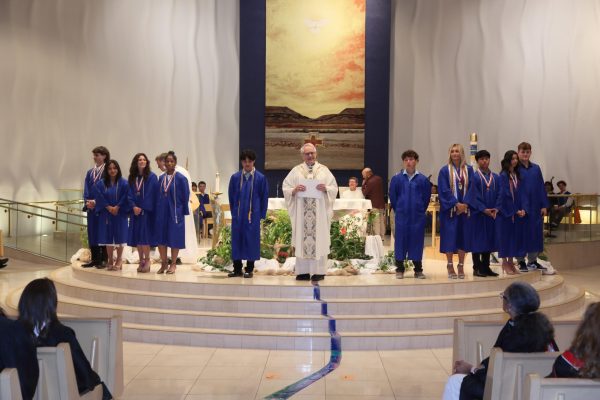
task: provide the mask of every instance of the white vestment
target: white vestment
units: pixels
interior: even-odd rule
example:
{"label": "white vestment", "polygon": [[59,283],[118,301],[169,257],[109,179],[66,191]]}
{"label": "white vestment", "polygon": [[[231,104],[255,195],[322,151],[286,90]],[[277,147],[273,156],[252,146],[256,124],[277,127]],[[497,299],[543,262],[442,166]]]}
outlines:
{"label": "white vestment", "polygon": [[349,189],[341,193],[341,194],[340,198],[345,199],[364,199],[364,196],[360,188],[357,188],[357,189],[353,191]]}
{"label": "white vestment", "polygon": [[[327,167],[315,161],[312,168],[303,163],[293,168],[284,180],[282,187],[292,226],[292,244],[295,248],[296,264],[296,274],[313,274],[325,275],[327,270],[327,257],[330,252],[330,227],[333,214],[333,205],[338,191],[338,187],[334,177]],[[327,193],[322,193],[322,197],[314,199],[310,198],[302,198],[291,193],[302,179],[314,179],[326,185]]]}
{"label": "white vestment", "polygon": [[[178,255],[184,264],[196,264],[198,259],[198,244],[196,234],[196,230],[192,210],[190,202],[189,206],[190,214],[185,216],[185,249],[180,249]],[[189,172],[184,168],[176,164],[176,171],[184,175],[188,181],[190,196],[196,196],[192,191],[191,184],[192,181]]]}

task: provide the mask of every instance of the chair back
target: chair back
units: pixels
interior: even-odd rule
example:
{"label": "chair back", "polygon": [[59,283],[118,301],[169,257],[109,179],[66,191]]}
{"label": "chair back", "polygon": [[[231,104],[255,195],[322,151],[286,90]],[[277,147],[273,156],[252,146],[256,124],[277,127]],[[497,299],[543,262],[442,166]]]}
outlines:
{"label": "chair back", "polygon": [[525,387],[524,400],[588,400],[600,398],[600,381],[587,379],[567,378],[544,378],[537,374],[528,374],[525,383]]}

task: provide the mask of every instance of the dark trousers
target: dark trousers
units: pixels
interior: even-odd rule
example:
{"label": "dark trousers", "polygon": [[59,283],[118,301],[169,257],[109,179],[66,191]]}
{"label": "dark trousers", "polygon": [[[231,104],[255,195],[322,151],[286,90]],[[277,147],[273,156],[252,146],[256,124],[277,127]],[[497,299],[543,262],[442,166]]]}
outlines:
{"label": "dark trousers", "polygon": [[[422,272],[423,270],[422,261],[420,260],[412,260],[414,267],[414,272]],[[396,271],[399,272],[405,272],[404,261],[402,260],[396,260]]]}
{"label": "dark trousers", "polygon": [[[234,260],[233,263],[234,272],[241,272],[243,264],[242,265],[242,260]],[[245,271],[246,272],[253,272],[254,268],[254,260],[247,260]]]}
{"label": "dark trousers", "polygon": [[91,255],[92,259],[93,262],[99,265],[103,262],[105,262],[108,260],[107,249],[106,251],[106,246],[101,246],[95,245],[97,246],[90,246]]}
{"label": "dark trousers", "polygon": [[472,253],[473,266],[474,270],[483,270],[489,268],[490,264],[490,258],[491,252],[487,252],[477,253]]}

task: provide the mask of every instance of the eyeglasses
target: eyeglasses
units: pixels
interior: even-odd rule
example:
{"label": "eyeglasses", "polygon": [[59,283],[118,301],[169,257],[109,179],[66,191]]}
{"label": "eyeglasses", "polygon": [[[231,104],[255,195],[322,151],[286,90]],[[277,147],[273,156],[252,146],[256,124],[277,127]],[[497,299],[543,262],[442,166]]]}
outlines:
{"label": "eyeglasses", "polygon": [[505,296],[504,292],[500,292],[499,295],[499,297],[503,299],[504,300],[508,301],[508,299],[506,295]]}

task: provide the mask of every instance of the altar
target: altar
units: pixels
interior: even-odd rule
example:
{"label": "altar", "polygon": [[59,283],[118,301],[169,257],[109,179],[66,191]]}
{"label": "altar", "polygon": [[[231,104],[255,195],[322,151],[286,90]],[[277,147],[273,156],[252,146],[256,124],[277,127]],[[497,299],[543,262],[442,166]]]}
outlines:
{"label": "altar", "polygon": [[[365,199],[335,199],[334,205],[333,207],[334,211],[345,211],[349,210],[362,211],[366,211],[372,209],[372,205],[371,200]],[[268,198],[268,210],[277,210],[286,209],[285,202],[285,198]],[[344,215],[343,213],[339,215]]]}

